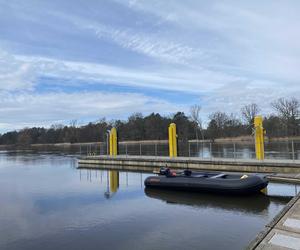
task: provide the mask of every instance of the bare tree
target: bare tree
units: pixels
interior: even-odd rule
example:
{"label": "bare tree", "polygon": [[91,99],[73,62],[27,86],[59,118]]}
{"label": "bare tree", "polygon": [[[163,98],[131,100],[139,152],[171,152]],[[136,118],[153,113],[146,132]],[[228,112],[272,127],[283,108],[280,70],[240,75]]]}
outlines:
{"label": "bare tree", "polygon": [[218,128],[220,129],[224,129],[229,119],[230,120],[229,116],[226,113],[218,111],[216,112],[215,112],[210,115],[209,116],[210,120],[213,120],[217,127]]}
{"label": "bare tree", "polygon": [[295,98],[287,99],[283,98],[279,98],[279,99],[271,104],[274,109],[278,112],[279,116],[280,116],[285,119],[296,118],[299,116],[299,111],[300,105],[299,101]]}
{"label": "bare tree", "polygon": [[75,127],[73,128],[77,127],[77,120],[75,119],[73,120],[71,120],[69,124],[70,126],[71,127]]}
{"label": "bare tree", "polygon": [[295,98],[286,99],[284,98],[280,98],[272,103],[271,104],[272,106],[277,112],[286,128],[286,134],[289,135],[294,135],[296,134],[298,129],[299,129],[299,121],[300,109],[300,105],[299,101]]}
{"label": "bare tree", "polygon": [[202,140],[204,140],[204,136],[202,130],[202,121],[200,115],[201,110],[201,106],[196,104],[190,107],[190,117],[192,121],[196,124],[195,128],[196,138],[198,141],[198,128],[200,131]]}
{"label": "bare tree", "polygon": [[261,110],[257,104],[253,103],[246,105],[241,108],[241,111],[242,117],[246,123],[250,126],[253,124],[255,116],[258,115],[258,114]]}
{"label": "bare tree", "polygon": [[56,130],[63,129],[64,125],[62,124],[52,124],[50,128],[54,130]]}

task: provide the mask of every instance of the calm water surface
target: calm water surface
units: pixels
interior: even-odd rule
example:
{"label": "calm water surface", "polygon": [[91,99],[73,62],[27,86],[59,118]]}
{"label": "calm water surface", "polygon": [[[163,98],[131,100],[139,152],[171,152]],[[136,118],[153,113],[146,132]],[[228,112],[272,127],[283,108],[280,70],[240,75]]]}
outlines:
{"label": "calm water surface", "polygon": [[116,249],[243,249],[284,206],[299,188],[293,185],[269,184],[268,196],[261,195],[249,197],[226,197],[217,195],[191,194],[176,192],[161,192],[144,189],[143,180],[149,175],[144,173],[104,171],[77,170],[75,157],[45,154],[10,154],[6,152],[0,152],[0,250],[17,249]]}

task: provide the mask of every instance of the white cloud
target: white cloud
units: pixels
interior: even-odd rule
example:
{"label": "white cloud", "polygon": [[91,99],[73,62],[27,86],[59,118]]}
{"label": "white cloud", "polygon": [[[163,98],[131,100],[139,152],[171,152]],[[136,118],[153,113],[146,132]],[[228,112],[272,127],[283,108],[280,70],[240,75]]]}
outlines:
{"label": "white cloud", "polygon": [[226,83],[245,80],[243,78],[210,71],[211,70],[200,69],[196,72],[192,70],[181,71],[177,68],[150,70],[152,71],[129,69],[96,63],[68,61],[41,57],[17,56],[18,59],[24,63],[31,64],[37,75],[44,76],[80,80],[86,81],[85,85],[90,81],[91,84],[96,82],[105,83],[112,83],[120,85],[144,87],[157,89],[181,91],[192,93],[202,93],[206,91],[212,91],[225,85]]}
{"label": "white cloud", "polygon": [[[271,1],[251,1],[246,2],[226,1],[226,3],[218,1],[175,1],[171,2],[163,1],[116,1],[136,10],[152,14],[171,23],[175,31],[192,35],[187,41],[197,41],[202,52],[205,56],[206,61],[200,61],[201,66],[209,65],[224,72],[234,68],[239,75],[279,80],[286,83],[299,81],[300,75],[299,67],[300,63],[300,45],[299,47],[300,34],[299,25],[300,21],[299,14],[300,6],[299,2],[289,1],[283,3]],[[171,14],[173,18],[166,18]]]}
{"label": "white cloud", "polygon": [[151,57],[170,63],[175,63],[184,64],[192,58],[198,57],[202,57],[202,53],[197,48],[193,48],[170,39],[163,38],[163,34],[156,31],[145,33],[128,28],[118,28],[103,24],[90,19],[84,19],[74,15],[68,15],[64,13],[52,12],[55,15],[76,25],[80,29],[89,30],[93,32],[96,37],[115,43],[122,47],[142,54]]}
{"label": "white cloud", "polygon": [[285,85],[275,82],[265,81],[267,82],[259,81],[253,81],[247,84],[243,85],[238,83],[234,84],[229,84],[203,97],[203,106],[202,110],[204,116],[208,117],[211,112],[219,111],[223,112],[236,114],[239,115],[241,107],[248,104],[253,103],[258,104],[261,109],[261,112],[264,116],[274,112],[270,104],[274,101],[281,97],[285,97],[287,98],[300,96],[300,87],[296,85],[295,86],[291,85],[288,89]]}
{"label": "white cloud", "polygon": [[30,64],[23,61],[18,60],[15,56],[8,53],[0,49],[0,90],[11,90],[28,89],[32,89],[35,84],[35,73]]}
{"label": "white cloud", "polygon": [[138,34],[131,30],[113,30],[109,28],[102,27],[98,25],[90,25],[86,28],[93,30],[99,38],[106,36],[115,42],[123,47],[151,57],[160,59],[170,63],[186,63],[188,59],[198,56],[202,55],[195,49],[182,44],[171,41],[162,40],[158,36],[146,34]]}
{"label": "white cloud", "polygon": [[149,113],[152,112],[159,112],[162,110],[166,110],[175,112],[178,108],[163,100],[156,98],[152,98],[141,94],[125,93],[88,92],[66,93],[49,93],[41,94],[28,92],[15,94],[4,92],[0,92],[0,128],[17,129],[24,126],[39,126],[43,125],[48,126],[54,123],[66,123],[71,120],[75,119],[92,121],[98,118],[105,117],[126,118],[130,113],[137,112]]}

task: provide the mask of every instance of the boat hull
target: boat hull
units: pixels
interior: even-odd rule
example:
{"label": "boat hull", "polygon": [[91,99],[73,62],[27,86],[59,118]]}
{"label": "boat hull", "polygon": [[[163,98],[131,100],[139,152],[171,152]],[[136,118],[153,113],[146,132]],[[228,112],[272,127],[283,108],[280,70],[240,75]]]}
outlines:
{"label": "boat hull", "polygon": [[173,190],[195,192],[206,192],[228,194],[235,194],[239,195],[257,193],[263,189],[267,187],[268,183],[267,179],[263,176],[258,176],[254,175],[243,179],[237,178],[231,178],[226,179],[220,178],[205,178],[183,177],[177,177],[155,176],[151,176],[147,178],[144,183],[147,188],[157,188]]}

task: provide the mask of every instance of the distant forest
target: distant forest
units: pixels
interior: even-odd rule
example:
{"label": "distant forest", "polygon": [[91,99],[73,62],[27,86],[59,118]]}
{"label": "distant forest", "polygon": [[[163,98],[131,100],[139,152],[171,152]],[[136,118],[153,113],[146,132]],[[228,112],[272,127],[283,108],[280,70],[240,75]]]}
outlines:
{"label": "distant forest", "polygon": [[[197,105],[192,106],[188,115],[182,112],[178,112],[169,116],[163,116],[157,113],[153,113],[147,116],[137,113],[133,114],[125,121],[120,120],[108,121],[104,119],[82,126],[78,126],[76,121],[71,121],[69,126],[61,125],[53,125],[49,128],[36,127],[32,128],[25,128],[19,131],[13,131],[0,135],[0,144],[5,145],[24,145],[31,144],[64,143],[105,142],[108,130],[115,126],[118,132],[119,141],[138,140],[162,140],[168,138],[168,127],[171,122],[176,123],[178,132],[178,139],[184,141],[194,139],[208,139],[213,140],[217,138],[234,137],[248,135],[252,135],[253,123],[254,117],[261,112],[260,108],[256,103],[243,106],[238,115],[230,114],[220,111],[212,113],[208,118],[207,128],[203,128],[201,117],[201,106]],[[300,136],[300,120],[299,116],[300,112],[300,102],[295,98],[286,99],[281,98],[270,104],[275,112],[263,118],[267,137],[279,137]]]}

